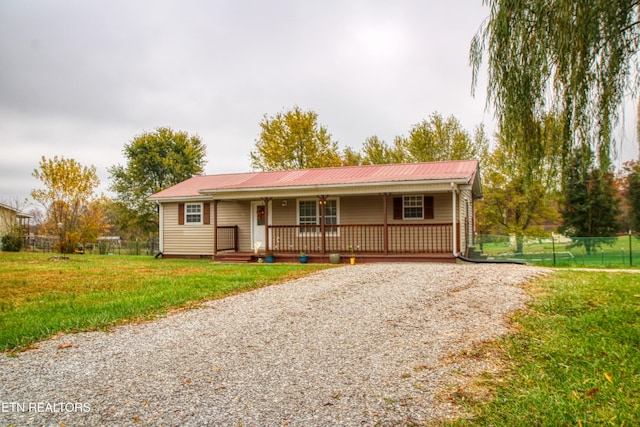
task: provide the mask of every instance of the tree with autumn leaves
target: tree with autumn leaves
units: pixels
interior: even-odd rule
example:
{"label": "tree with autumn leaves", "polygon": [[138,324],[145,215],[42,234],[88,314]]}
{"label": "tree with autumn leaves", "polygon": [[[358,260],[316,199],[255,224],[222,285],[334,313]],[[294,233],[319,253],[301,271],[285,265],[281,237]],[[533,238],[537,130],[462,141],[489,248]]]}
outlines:
{"label": "tree with autumn leaves", "polygon": [[318,114],[311,110],[304,111],[296,105],[293,109],[270,116],[265,115],[260,124],[261,131],[254,148],[250,154],[251,164],[254,169],[266,171],[355,165],[478,159],[482,162],[487,158],[489,143],[482,126],[478,126],[473,135],[469,134],[454,116],[444,117],[435,111],[427,120],[423,120],[411,128],[407,137],[399,136],[394,139],[393,145],[389,145],[374,135],[365,140],[361,152],[348,147],[341,153],[336,142],[332,138],[326,127],[318,123]]}
{"label": "tree with autumn leaves", "polygon": [[333,166],[340,166],[342,162],[337,143],[328,132],[326,127],[319,124],[317,120],[318,116],[314,111],[304,111],[296,105],[292,110],[278,113],[270,117],[265,114],[260,124],[261,131],[255,145],[255,150],[250,153],[251,164],[253,168],[266,171],[275,170],[300,169]]}
{"label": "tree with autumn leaves", "polygon": [[523,237],[528,236],[540,236],[548,233],[544,227],[548,224],[558,224],[560,220],[559,210],[561,178],[560,158],[561,154],[557,148],[557,141],[562,135],[563,123],[560,117],[548,114],[542,121],[537,123],[536,144],[542,147],[538,158],[527,167],[519,160],[514,147],[501,132],[496,135],[496,146],[489,156],[482,173],[484,198],[477,205],[477,229],[482,234],[511,235],[516,237],[517,250],[521,253],[523,246]]}
{"label": "tree with autumn leaves", "polygon": [[134,233],[156,233],[158,228],[156,205],[147,200],[149,195],[203,172],[206,150],[199,137],[165,127],[161,127],[152,132],[147,132],[137,136],[125,146],[124,153],[128,161],[126,165],[117,165],[109,168],[112,180],[110,189],[116,192],[116,197],[113,201],[103,196],[95,196],[95,190],[100,184],[95,166],[83,166],[75,160],[56,156],[52,159],[42,158],[38,168],[31,174],[43,184],[43,188],[32,190],[32,198],[44,208],[47,215],[41,230],[46,234],[58,237],[58,247],[63,254],[73,252],[81,243],[92,242],[116,225],[120,231],[128,230]]}
{"label": "tree with autumn leaves", "polygon": [[43,156],[37,169],[31,174],[43,184],[44,188],[32,190],[31,195],[34,200],[40,203],[46,212],[46,219],[42,229],[49,234],[57,236],[59,249],[63,253],[70,253],[74,251],[79,243],[95,241],[98,236],[108,231],[109,225],[104,214],[103,205],[109,202],[103,197],[96,197],[94,193],[99,184],[99,180],[95,166],[83,166],[73,159],[58,158],[48,159]]}
{"label": "tree with autumn leaves", "polygon": [[640,231],[640,160],[626,162],[623,166],[618,178],[618,190],[623,196],[622,200],[623,222],[627,229],[636,232]]}

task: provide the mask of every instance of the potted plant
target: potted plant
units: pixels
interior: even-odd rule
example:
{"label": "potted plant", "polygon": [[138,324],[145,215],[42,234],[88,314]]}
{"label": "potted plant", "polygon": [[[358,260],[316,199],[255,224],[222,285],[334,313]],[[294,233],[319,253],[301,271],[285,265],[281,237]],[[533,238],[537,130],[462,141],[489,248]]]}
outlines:
{"label": "potted plant", "polygon": [[306,264],[308,261],[308,255],[304,252],[300,252],[300,254],[299,259],[300,263]]}
{"label": "potted plant", "polygon": [[355,265],[356,261],[354,248],[353,245],[349,245],[349,247],[348,248],[351,254],[350,259],[350,263],[351,265]]}
{"label": "potted plant", "polygon": [[274,263],[275,261],[275,257],[274,253],[270,252],[265,255],[265,262],[268,263]]}

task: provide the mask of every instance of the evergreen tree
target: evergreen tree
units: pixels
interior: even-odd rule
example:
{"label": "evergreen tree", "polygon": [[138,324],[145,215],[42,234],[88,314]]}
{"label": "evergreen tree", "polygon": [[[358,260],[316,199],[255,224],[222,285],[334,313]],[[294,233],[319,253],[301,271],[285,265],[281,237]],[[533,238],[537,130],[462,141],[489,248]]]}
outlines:
{"label": "evergreen tree", "polygon": [[609,171],[604,171],[594,167],[593,160],[594,156],[589,147],[583,146],[570,156],[565,174],[564,190],[565,198],[562,211],[563,221],[562,232],[573,238],[573,246],[584,246],[586,253],[591,254],[594,249],[604,244],[612,245],[615,241],[614,235],[618,227],[617,218],[619,211],[619,201],[615,194],[613,178],[613,174]]}

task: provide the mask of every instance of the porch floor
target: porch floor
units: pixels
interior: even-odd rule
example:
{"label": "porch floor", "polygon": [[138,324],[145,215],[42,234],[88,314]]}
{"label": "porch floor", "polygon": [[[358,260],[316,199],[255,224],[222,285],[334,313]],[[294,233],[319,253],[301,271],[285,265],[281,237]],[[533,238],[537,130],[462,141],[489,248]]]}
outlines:
{"label": "porch floor", "polygon": [[[456,263],[456,258],[450,253],[444,253],[434,254],[429,254],[355,254],[356,263],[400,262],[435,262]],[[238,263],[259,262],[259,259],[264,260],[266,254],[261,254],[257,255],[252,252],[227,252],[220,253],[212,257],[215,261],[233,263]],[[275,253],[275,262],[294,263],[299,263],[299,255],[294,253]],[[329,254],[322,255],[309,253],[308,256],[308,263],[330,263]],[[340,264],[350,264],[350,255],[341,253]]]}

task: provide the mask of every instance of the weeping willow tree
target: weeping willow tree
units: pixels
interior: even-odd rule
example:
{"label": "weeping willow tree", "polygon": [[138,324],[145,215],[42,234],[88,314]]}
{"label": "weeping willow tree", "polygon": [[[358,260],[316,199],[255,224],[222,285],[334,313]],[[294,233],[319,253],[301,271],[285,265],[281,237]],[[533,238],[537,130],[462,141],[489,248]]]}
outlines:
{"label": "weeping willow tree", "polygon": [[596,153],[601,170],[608,170],[611,164],[612,130],[616,125],[624,97],[638,88],[638,50],[640,35],[640,0],[483,0],[490,8],[490,15],[472,40],[470,52],[474,90],[486,55],[488,76],[487,103],[495,108],[501,133],[524,162],[537,162],[544,154],[544,147],[540,143],[540,118],[547,112],[560,111],[564,116],[565,127],[561,141],[563,156],[566,160],[574,146],[588,146]]}

